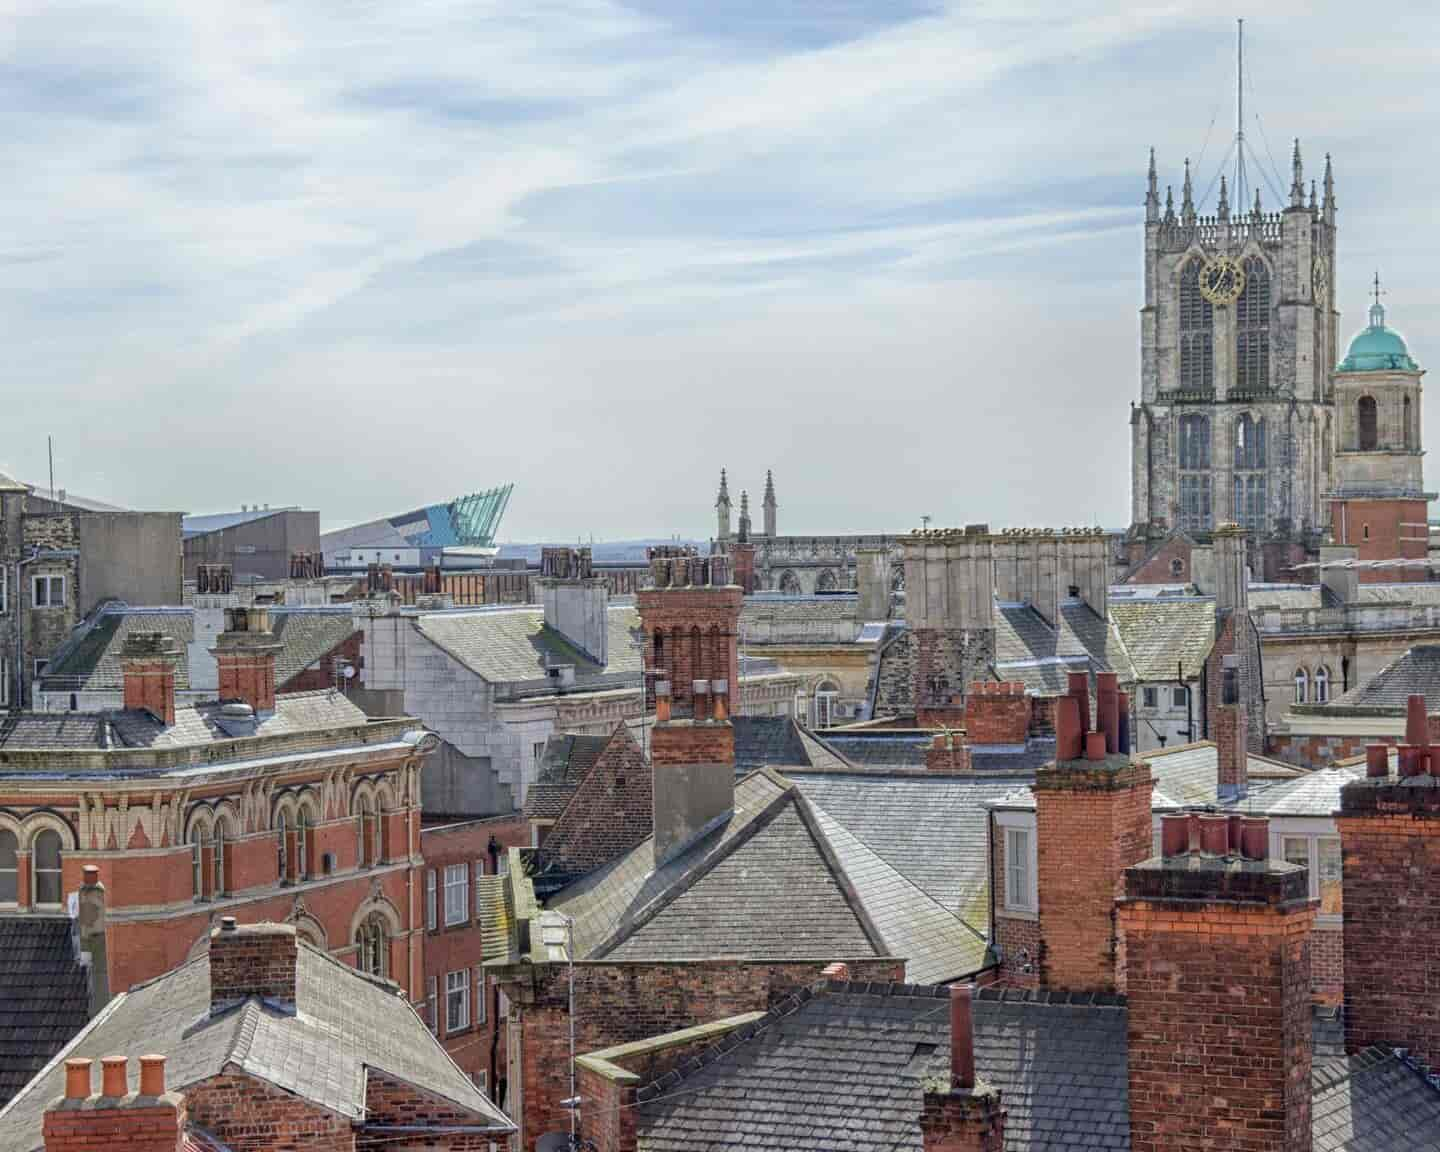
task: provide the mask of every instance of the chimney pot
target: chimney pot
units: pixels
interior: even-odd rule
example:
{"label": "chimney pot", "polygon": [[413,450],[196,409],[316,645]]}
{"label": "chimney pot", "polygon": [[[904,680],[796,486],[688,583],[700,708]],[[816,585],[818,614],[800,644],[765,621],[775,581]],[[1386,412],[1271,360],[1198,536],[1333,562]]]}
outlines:
{"label": "chimney pot", "polygon": [[165,1056],[152,1054],[140,1056],[141,1073],[140,1080],[140,1095],[153,1097],[165,1094]]}
{"label": "chimney pot", "polygon": [[1068,695],[1077,701],[1079,714],[1079,729],[1082,739],[1089,730],[1090,719],[1089,696],[1089,672],[1068,672],[1067,678],[1068,685],[1067,690]]}
{"label": "chimney pot", "polygon": [[1104,760],[1106,755],[1106,738],[1104,733],[1099,731],[1091,731],[1086,734],[1085,741],[1085,756],[1087,760],[1094,761]]}
{"label": "chimney pot", "polygon": [[88,1098],[91,1092],[92,1076],[92,1061],[87,1058],[71,1058],[66,1060],[66,1068],[65,1095],[67,1099],[80,1100]]}
{"label": "chimney pot", "polygon": [[102,1057],[102,1095],[110,1099],[124,1097],[128,1092],[127,1058],[121,1055]]}
{"label": "chimney pot", "polygon": [[237,921],[235,916],[228,915],[221,918],[220,931],[228,933],[234,933],[237,929]]}
{"label": "chimney pot", "polygon": [[82,868],[82,881],[85,886],[94,887],[99,881],[99,866],[93,865],[84,865]]}
{"label": "chimney pot", "polygon": [[1229,816],[1225,814],[1204,813],[1199,816],[1200,834],[1200,846],[1202,854],[1211,857],[1223,857],[1229,854]]}
{"label": "chimney pot", "polygon": [[1161,815],[1161,833],[1162,855],[1166,857],[1175,857],[1187,855],[1190,849],[1190,819],[1187,813]]}
{"label": "chimney pot", "polygon": [[952,1088],[969,1089],[975,1087],[975,1068],[973,1026],[972,984],[952,985],[950,1002],[951,1012],[951,1074]]}
{"label": "chimney pot", "polygon": [[1384,744],[1368,744],[1366,748],[1366,775],[1373,778],[1386,777],[1389,773],[1389,747]]}
{"label": "chimney pot", "polygon": [[1244,816],[1241,821],[1242,852],[1245,859],[1253,861],[1263,861],[1268,858],[1269,840],[1269,819],[1264,817]]}
{"label": "chimney pot", "polygon": [[1405,734],[1405,743],[1421,748],[1429,748],[1429,740],[1425,698],[1422,694],[1410,694],[1407,699],[1407,714]]}
{"label": "chimney pot", "polygon": [[1079,708],[1079,701],[1073,696],[1064,696],[1057,699],[1056,712],[1056,734],[1057,740],[1056,753],[1057,761],[1062,761],[1079,759],[1082,753],[1082,739]]}

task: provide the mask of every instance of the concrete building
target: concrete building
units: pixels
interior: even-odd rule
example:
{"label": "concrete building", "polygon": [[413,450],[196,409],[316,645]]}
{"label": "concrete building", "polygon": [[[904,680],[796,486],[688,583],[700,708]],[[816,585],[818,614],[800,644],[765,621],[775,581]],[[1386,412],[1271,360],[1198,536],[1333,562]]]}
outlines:
{"label": "concrete building", "polygon": [[32,683],[80,620],[110,599],[138,603],[179,603],[182,595],[180,552],[180,513],[133,512],[58,493],[53,499],[0,474],[0,709],[19,709],[33,704]]}
{"label": "concrete building", "polygon": [[[198,565],[204,564],[226,565],[231,568],[236,584],[259,580],[284,580],[292,575],[292,556],[319,557],[321,550],[318,511],[306,511],[294,506],[273,508],[256,506],[235,512],[185,517],[183,529],[184,575],[187,581],[196,579]],[[156,600],[147,601],[153,603],[178,602],[178,598],[170,601]]]}

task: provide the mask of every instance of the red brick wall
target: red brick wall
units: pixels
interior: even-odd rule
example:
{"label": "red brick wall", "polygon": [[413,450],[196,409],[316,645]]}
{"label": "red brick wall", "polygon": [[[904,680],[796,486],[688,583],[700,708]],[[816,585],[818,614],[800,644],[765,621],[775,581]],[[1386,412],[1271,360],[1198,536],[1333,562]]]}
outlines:
{"label": "red brick wall", "polygon": [[988,1087],[982,1087],[977,1090],[955,1090],[948,1093],[925,1091],[920,1121],[923,1152],[1003,1152],[1006,1114],[998,1090]]}
{"label": "red brick wall", "polygon": [[965,701],[965,725],[970,745],[1024,745],[1031,725],[1031,705],[1022,682],[971,682]]}
{"label": "red brick wall", "polygon": [[935,736],[926,752],[926,769],[933,771],[972,771],[971,751],[966,741],[966,734],[957,732],[945,732]]}
{"label": "red brick wall", "polygon": [[337,663],[347,663],[357,669],[357,679],[353,682],[358,683],[359,669],[363,667],[362,654],[363,631],[356,630],[348,638],[324,655],[314,664],[293,676],[278,687],[277,691],[281,694],[318,690],[334,689],[337,684],[335,670]]}
{"label": "red brick wall", "polygon": [[1039,959],[1041,939],[1038,920],[1033,917],[1023,917],[1007,915],[1004,902],[1005,884],[1005,837],[1003,828],[992,825],[991,889],[995,897],[994,935],[1003,955],[997,981],[1024,987],[1038,987],[1040,970]]}
{"label": "red brick wall", "polygon": [[113,1149],[124,1149],[128,1152],[176,1152],[181,1145],[187,1110],[182,1096],[150,1098],[142,1105],[136,1095],[130,1095],[125,1105],[100,1104],[97,1097],[83,1105],[77,1104],[47,1111],[42,1119],[45,1152],[109,1152]]}
{"label": "red brick wall", "polygon": [[1311,947],[1311,976],[1312,996],[1316,1001],[1332,1005],[1342,1003],[1344,991],[1344,933],[1339,925],[1317,924],[1312,932]]}
{"label": "red brick wall", "polygon": [[1342,793],[1342,809],[1336,821],[1342,838],[1346,1047],[1352,1053],[1376,1043],[1410,1049],[1415,1058],[1433,1069],[1440,1068],[1440,789],[1411,787],[1392,780],[1377,787],[1368,782],[1348,784]]}
{"label": "red brick wall", "polygon": [[[1125,583],[1141,585],[1158,584],[1169,584],[1191,581],[1191,556],[1192,544],[1187,538],[1176,536],[1168,540],[1126,577]],[[1181,561],[1178,572],[1173,567],[1175,560]]]}
{"label": "red brick wall", "polygon": [[[371,1070],[367,1077],[365,1101],[368,1122],[379,1127],[392,1125],[405,1126],[435,1127],[476,1125],[477,1116],[449,1102],[396,1079]],[[504,1137],[479,1132],[438,1134],[430,1131],[423,1142],[424,1147],[436,1147],[462,1152],[488,1152],[492,1142],[503,1143]],[[378,1131],[368,1134],[362,1129],[356,1132],[354,1147],[357,1152],[372,1150],[390,1152],[410,1146],[408,1142],[397,1145],[396,1131]]]}
{"label": "red brick wall", "polygon": [[734,763],[734,730],[728,722],[696,722],[682,721],[656,724],[651,730],[650,751],[652,764],[695,764]]}
{"label": "red brick wall", "polygon": [[595,1152],[635,1152],[637,1139],[636,1089],[581,1066],[577,1075],[577,1090],[585,1104],[580,1113],[580,1135],[594,1143]]}
{"label": "red brick wall", "polygon": [[261,927],[237,927],[232,931],[218,931],[212,938],[210,948],[210,976],[212,1001],[219,1001],[257,996],[293,1002],[296,997],[297,940],[294,931],[276,925]]}
{"label": "red brick wall", "polygon": [[1180,1148],[1205,1148],[1217,1152],[1270,1149],[1280,1152],[1309,1152],[1311,1145],[1311,1054],[1310,942],[1313,906],[1301,900],[1285,906],[1217,901],[1132,900],[1119,906],[1120,925],[1126,939],[1131,1147],[1134,1152],[1172,1152]]}
{"label": "red brick wall", "polygon": [[123,681],[123,708],[128,709],[147,709],[168,726],[175,722],[175,684],[176,674],[174,662],[170,659],[142,660],[132,658],[125,661]]}
{"label": "red brick wall", "polygon": [[225,1144],[235,1148],[313,1149],[317,1152],[350,1152],[354,1147],[354,1136],[349,1119],[318,1107],[264,1081],[239,1073],[218,1075],[183,1090],[191,1121]]}
{"label": "red brick wall", "polygon": [[1414,568],[1376,569],[1359,569],[1358,578],[1361,583],[1390,583],[1423,580],[1427,578],[1424,562],[1428,556],[1427,507],[1424,501],[1392,500],[1349,500],[1332,502],[1332,529],[1335,542],[1355,547],[1360,561],[1412,558],[1418,562]]}
{"label": "red brick wall", "polygon": [[[692,684],[694,680],[726,679],[732,699],[738,692],[737,634],[743,594],[739,586],[642,589],[635,596],[645,635],[644,660],[646,669],[660,670],[671,680],[673,705],[681,712],[688,712],[692,705]],[[656,637],[661,641],[657,657]]]}
{"label": "red brick wall", "polygon": [[[575,965],[576,1051],[585,1052],[659,1035],[749,1011],[765,1010],[799,987],[816,983],[830,960],[776,962],[721,960],[689,963],[585,963]],[[541,1133],[568,1128],[568,1114],[559,1104],[569,1095],[567,986],[565,968],[555,965],[532,968],[522,975],[533,983],[505,982],[522,1032],[521,1072],[523,1081],[525,1152],[530,1152]],[[903,961],[868,959],[846,960],[853,980],[903,980]]]}
{"label": "red brick wall", "polygon": [[1117,757],[1105,762],[1070,761],[1038,772],[1036,784],[1041,983],[1058,989],[1115,991],[1121,985],[1116,973],[1119,948],[1114,922],[1114,900],[1123,893],[1124,869],[1151,856],[1153,844],[1151,801],[1153,783],[1148,765],[1140,761],[1125,763]]}
{"label": "red brick wall", "polygon": [[[567,873],[586,872],[620,856],[650,835],[653,829],[653,783],[650,768],[624,723],[617,724],[607,744],[551,829],[545,841],[546,857]],[[733,728],[728,749],[721,745],[719,753],[733,763]],[[667,730],[661,741],[663,749],[671,726],[656,726]],[[690,732],[708,731],[691,727]]]}
{"label": "red brick wall", "polygon": [[275,659],[273,653],[258,654],[223,650],[216,653],[219,675],[219,699],[224,700],[241,700],[249,704],[256,712],[273,711],[275,704]]}
{"label": "red brick wall", "polygon": [[1368,743],[1384,743],[1392,746],[1398,742],[1399,736],[1346,736],[1342,735],[1304,736],[1283,734],[1270,736],[1267,741],[1267,754],[1288,763],[1309,767],[1324,767],[1341,760],[1364,755],[1365,747]]}

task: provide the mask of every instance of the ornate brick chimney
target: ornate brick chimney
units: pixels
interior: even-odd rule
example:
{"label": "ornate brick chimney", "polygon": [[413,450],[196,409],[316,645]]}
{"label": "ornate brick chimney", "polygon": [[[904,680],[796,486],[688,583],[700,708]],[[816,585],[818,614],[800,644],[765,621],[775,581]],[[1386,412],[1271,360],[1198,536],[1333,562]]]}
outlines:
{"label": "ornate brick chimney", "polygon": [[121,656],[123,675],[123,708],[147,710],[168,727],[175,722],[175,695],[176,665],[181,654],[174,638],[162,632],[132,632],[126,636]]}
{"label": "ornate brick chimney", "polygon": [[220,927],[211,931],[209,957],[212,1012],[225,1009],[237,1001],[254,996],[293,1006],[296,1000],[297,938],[293,925],[273,923],[238,925],[231,915],[222,918]]}
{"label": "ornate brick chimney", "polygon": [[276,654],[282,649],[270,630],[267,606],[226,608],[226,631],[219,636],[212,652],[218,664],[219,694],[221,701],[240,701],[249,705],[257,717],[273,713],[275,706],[275,672]]}
{"label": "ornate brick chimney", "polygon": [[926,1082],[924,1093],[924,1108],[921,1118],[923,1152],[1003,1152],[1006,1115],[998,1089],[986,1084],[975,1075],[972,992],[970,984],[951,987],[951,1064],[948,1082]]}
{"label": "ornate brick chimney", "polygon": [[101,1093],[92,1095],[92,1061],[87,1058],[67,1059],[65,1095],[51,1103],[42,1120],[45,1152],[156,1152],[179,1152],[185,1142],[186,1104],[182,1094],[165,1090],[165,1056],[141,1056],[138,1091],[129,1091],[128,1060],[123,1056],[104,1057]]}
{"label": "ornate brick chimney", "polygon": [[1191,1147],[1226,1152],[1264,1148],[1284,1152],[1309,1152],[1312,1146],[1310,940],[1315,911],[1304,867],[1267,859],[1269,831],[1265,818],[1180,814],[1162,817],[1162,854],[1126,870],[1124,897],[1116,908],[1126,956],[1131,1149],[1135,1152],[1164,1152]]}
{"label": "ornate brick chimney", "polygon": [[1097,729],[1086,731],[1089,710],[1088,673],[1070,673],[1068,695],[1056,701],[1057,761],[1038,771],[1035,784],[1038,885],[1039,968],[1042,984],[1075,991],[1116,991],[1119,948],[1113,917],[1114,900],[1124,892],[1124,869],[1149,857],[1152,845],[1151,772],[1146,762],[1132,759],[1120,719],[1122,709],[1114,672],[1097,674]]}
{"label": "ornate brick chimney", "polygon": [[[1433,1071],[1440,1071],[1440,898],[1440,757],[1408,742],[1398,748],[1399,775],[1390,774],[1388,751],[1375,745],[1367,754],[1367,777],[1344,786],[1336,822],[1342,839],[1346,1048],[1353,1054],[1373,1044],[1404,1048]],[[1409,731],[1418,727],[1413,705]]]}

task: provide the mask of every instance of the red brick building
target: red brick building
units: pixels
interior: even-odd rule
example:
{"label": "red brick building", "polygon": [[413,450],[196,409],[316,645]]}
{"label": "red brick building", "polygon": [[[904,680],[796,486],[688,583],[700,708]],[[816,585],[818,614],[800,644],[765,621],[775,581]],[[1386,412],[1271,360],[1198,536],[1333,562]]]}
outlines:
{"label": "red brick building", "polygon": [[411,719],[370,721],[342,695],[330,691],[275,695],[275,644],[264,607],[232,609],[215,647],[221,682],[221,702],[178,707],[175,698],[176,645],[167,636],[130,635],[124,655],[126,708],[100,713],[21,714],[5,725],[0,744],[0,902],[17,914],[55,914],[80,886],[82,866],[94,864],[108,894],[108,986],[117,992],[166,972],[204,948],[218,916],[291,923],[309,943],[420,996],[422,963],[419,773],[433,739]]}

